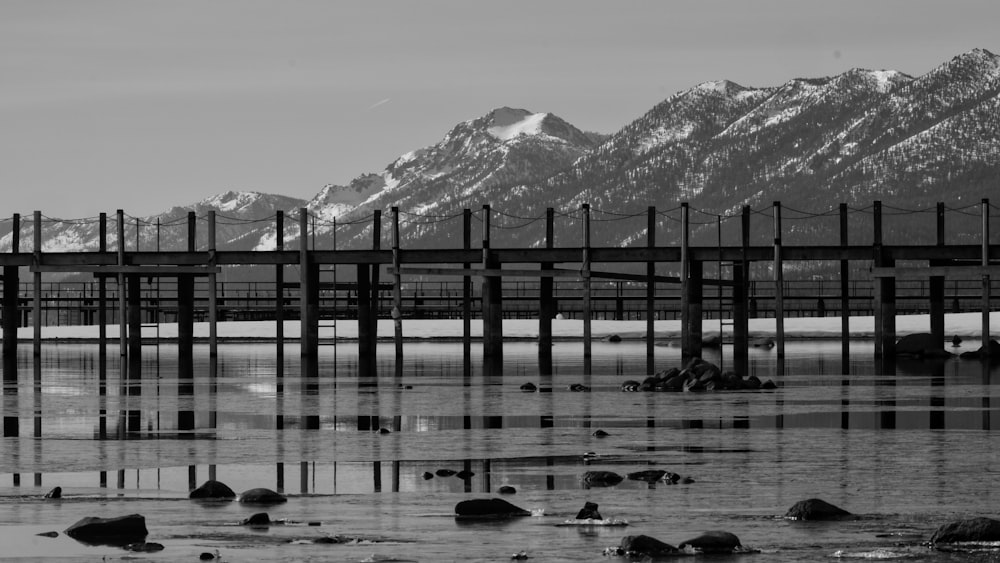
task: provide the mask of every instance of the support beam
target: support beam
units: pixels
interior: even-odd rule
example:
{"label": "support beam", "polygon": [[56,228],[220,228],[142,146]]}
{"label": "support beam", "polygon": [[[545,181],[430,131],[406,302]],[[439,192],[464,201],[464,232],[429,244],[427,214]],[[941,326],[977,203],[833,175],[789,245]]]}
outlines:
{"label": "support beam", "polygon": [[[552,336],[552,321],[557,312],[556,304],[554,298],[554,281],[552,277],[542,277],[540,281],[539,300],[539,339],[538,343],[540,356],[551,358]],[[545,236],[545,247],[549,249],[554,248],[554,209],[550,207],[546,211]],[[539,265],[541,270],[551,270],[555,264],[548,262],[544,262]]]}
{"label": "support beam", "polygon": [[319,323],[318,296],[319,292],[318,283],[318,268],[311,259],[309,251],[309,213],[307,208],[301,208],[299,216],[300,250],[299,254],[300,286],[300,356],[309,361],[315,361],[318,357]]}
{"label": "support beam", "polygon": [[137,382],[141,380],[142,374],[142,318],[141,295],[141,277],[135,274],[131,274],[126,277],[126,284],[124,288],[127,294],[127,304],[126,313],[128,329],[128,369],[127,374],[129,382]]}
{"label": "support beam", "polygon": [[702,324],[703,306],[703,263],[699,261],[691,261],[687,267],[688,276],[686,283],[682,283],[682,306],[681,333],[682,361],[686,364],[691,358],[700,358],[702,354],[703,332]]}
{"label": "support beam", "polygon": [[592,288],[590,276],[591,263],[590,256],[590,205],[585,203],[581,207],[583,218],[583,241],[581,275],[583,294],[583,354],[585,359],[591,357],[592,353]]}
{"label": "support beam", "polygon": [[[180,274],[177,278],[177,307],[178,339],[178,373],[180,378],[193,378],[194,310],[195,291],[193,274]],[[196,245],[196,217],[194,212],[189,212],[187,218],[187,247],[189,252],[194,252]]]}
{"label": "support beam", "polygon": [[989,254],[990,227],[989,220],[989,199],[983,197],[981,210],[982,220],[982,227],[981,231],[982,239],[982,254],[981,259],[984,270],[982,277],[981,331],[981,343],[984,353],[988,352],[990,343],[990,310],[991,288],[989,268],[990,267]]}
{"label": "support beam", "polygon": [[[929,280],[929,295],[930,331],[936,341],[943,344],[945,337],[945,276],[931,276]],[[936,242],[938,246],[945,246],[945,207],[943,202],[938,202],[936,210],[936,228],[937,238]],[[938,261],[931,261],[931,267],[938,267],[946,265]]]}
{"label": "support beam", "polygon": [[[471,318],[472,284],[471,277],[467,274],[462,277],[462,309],[463,331],[463,355],[467,366],[471,356]],[[472,217],[471,210],[467,208],[463,210],[463,249],[467,251],[471,249],[471,221]],[[471,263],[465,262],[462,267],[468,271],[471,267]]]}
{"label": "support beam", "polygon": [[[483,333],[484,357],[497,358],[502,356],[503,349],[502,312],[501,275],[483,277],[482,290]],[[490,205],[483,205],[483,237],[482,242],[483,268],[490,270],[499,271],[501,267],[500,263],[490,251],[491,219]]]}
{"label": "support beam", "polygon": [[782,358],[785,354],[784,319],[785,314],[784,303],[784,285],[782,251],[782,233],[781,202],[773,202],[774,239],[774,250],[773,279],[775,286],[775,326],[777,345],[777,355]]}
{"label": "support beam", "polygon": [[[895,357],[895,314],[896,298],[895,277],[883,276],[876,280],[874,293],[875,323],[875,358]],[[887,257],[883,247],[882,210],[881,201],[874,201],[874,235],[873,252],[874,270],[884,268],[891,268],[895,265],[893,259]]]}
{"label": "support beam", "polygon": [[[850,362],[850,344],[849,340],[850,330],[850,262],[843,258],[840,262],[840,293],[842,361],[842,370],[846,375]],[[845,248],[849,246],[848,219],[848,208],[846,203],[839,203],[840,245]]]}
{"label": "support beam", "polygon": [[[42,282],[41,273],[36,271],[33,275],[33,305],[32,309],[33,313],[32,321],[33,327],[33,355],[36,362],[41,355],[41,327],[42,323],[41,286]],[[42,231],[41,212],[36,210],[33,217],[34,221],[33,242],[34,242],[33,257],[33,264],[40,265],[42,261]]]}
{"label": "support beam", "polygon": [[393,305],[391,316],[393,320],[394,330],[395,358],[397,362],[401,361],[403,354],[402,298],[400,267],[401,263],[400,252],[400,230],[399,211],[398,207],[391,207],[393,225],[392,234],[393,276]]}
{"label": "support beam", "polygon": [[[283,362],[284,350],[284,265],[278,263],[275,267],[275,315],[276,349],[277,358],[279,363]],[[276,251],[281,252],[284,248],[284,212],[279,209],[276,213],[275,231],[276,235]],[[283,374],[283,369],[278,371],[279,374]]]}
{"label": "support beam", "polygon": [[[649,261],[646,265],[646,351],[647,362],[646,370],[649,375],[655,373],[655,299],[656,287],[655,262]],[[647,210],[647,248],[655,248],[656,230],[656,210],[655,206],[649,206]]]}
{"label": "support beam", "polygon": [[214,210],[208,211],[208,249],[209,257],[208,264],[212,269],[208,275],[208,291],[209,309],[208,313],[209,329],[209,354],[210,358],[217,358],[218,354],[218,329],[217,325],[218,321],[217,275],[215,270],[216,256],[216,215]]}

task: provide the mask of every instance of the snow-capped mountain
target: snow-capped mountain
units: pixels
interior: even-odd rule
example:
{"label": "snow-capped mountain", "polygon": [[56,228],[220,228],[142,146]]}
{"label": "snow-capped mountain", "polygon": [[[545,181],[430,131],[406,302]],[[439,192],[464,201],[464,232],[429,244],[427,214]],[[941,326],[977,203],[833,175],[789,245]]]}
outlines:
{"label": "snow-capped mountain", "polygon": [[[329,185],[308,202],[266,194],[231,192],[140,220],[140,249],[155,249],[154,223],[160,218],[160,248],[186,248],[186,213],[190,208],[201,216],[211,208],[218,214],[218,248],[274,249],[274,215],[279,209],[296,218],[301,207],[307,207],[314,218],[317,248],[332,248],[334,222],[337,226],[337,248],[371,246],[370,214],[400,207],[403,246],[460,246],[462,209],[491,204],[498,214],[494,245],[541,245],[543,223],[534,220],[549,206],[561,212],[556,244],[576,244],[579,204],[589,202],[598,213],[639,214],[651,205],[666,211],[687,200],[692,207],[709,213],[732,214],[745,204],[759,209],[779,200],[790,209],[821,213],[843,202],[862,209],[878,198],[888,205],[912,210],[942,201],[956,207],[978,203],[983,196],[1000,202],[1000,57],[980,48],[958,56],[922,76],[912,77],[896,71],[853,69],[832,77],[795,79],[779,86],[747,87],[724,80],[703,83],[673,95],[609,137],[585,133],[552,114],[503,107],[454,126],[439,142],[401,155],[380,172],[361,174],[346,186]],[[46,250],[97,247],[96,225],[53,222],[45,225]],[[645,219],[594,228],[594,245],[629,245],[644,241]],[[789,221],[786,239],[789,243],[836,242],[836,221]],[[889,240],[931,241],[935,235],[926,217],[898,214],[888,225]],[[851,221],[852,241],[870,243],[870,218],[861,213]],[[976,225],[949,224],[949,240],[973,239]],[[676,224],[661,218],[660,244],[676,241]],[[705,243],[715,243],[716,227],[705,220],[694,233]],[[286,246],[298,238],[297,220],[286,220]],[[770,222],[760,219],[753,232],[769,243]],[[383,246],[388,246],[388,220],[383,222]],[[133,218],[125,242],[136,239]],[[0,251],[9,247],[10,235],[0,239]],[[738,222],[730,221],[723,228],[733,230]]]}

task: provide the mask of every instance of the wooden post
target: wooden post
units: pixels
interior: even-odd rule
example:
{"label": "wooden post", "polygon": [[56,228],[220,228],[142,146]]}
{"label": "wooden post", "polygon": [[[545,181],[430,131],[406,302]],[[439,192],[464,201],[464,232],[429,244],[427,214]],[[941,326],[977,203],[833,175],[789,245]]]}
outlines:
{"label": "wooden post", "polygon": [[[647,330],[646,339],[647,373],[652,375],[655,371],[655,293],[656,289],[655,276],[655,262],[651,260],[647,262],[646,301],[646,326]],[[655,206],[649,206],[647,210],[647,246],[651,251],[655,248],[656,210]]]}
{"label": "wooden post", "polygon": [[743,206],[741,217],[741,258],[738,264],[734,264],[733,273],[733,356],[734,368],[737,373],[745,375],[749,373],[749,326],[748,287],[750,275],[747,257],[750,237],[750,206]]}
{"label": "wooden post", "polygon": [[777,345],[777,355],[782,358],[785,353],[784,322],[784,295],[782,249],[782,233],[781,202],[773,202],[774,235],[774,254],[773,277],[775,285],[775,325]]}
{"label": "wooden post", "polygon": [[692,260],[690,256],[689,237],[689,204],[685,201],[681,206],[681,317],[681,336],[682,358],[684,363],[693,358],[700,358],[702,351],[702,318],[703,296],[703,264]]}
{"label": "wooden post", "polygon": [[[471,313],[472,285],[471,276],[464,274],[462,290],[463,295],[462,300],[463,338],[463,355],[467,360],[471,355]],[[471,210],[467,208],[463,210],[463,250],[471,250]],[[465,262],[462,267],[467,271],[471,268],[471,263]]]}
{"label": "wooden post", "polygon": [[359,365],[370,367],[375,351],[372,347],[373,340],[371,336],[373,328],[371,324],[371,302],[370,298],[371,288],[370,276],[371,270],[369,264],[357,264],[356,269],[357,299],[358,345],[359,357]]}
{"label": "wooden post", "polygon": [[590,248],[590,205],[584,202],[581,206],[583,218],[583,242],[581,274],[583,289],[583,329],[584,359],[592,356],[592,327],[591,323],[592,309]]}
{"label": "wooden post", "polygon": [[127,307],[124,311],[124,315],[127,319],[128,331],[128,350],[127,357],[128,361],[127,380],[132,381],[141,381],[142,357],[142,319],[141,296],[141,277],[137,274],[127,274],[126,283],[122,288],[122,292],[127,293]]}
{"label": "wooden post", "polygon": [[[501,357],[503,348],[501,276],[484,276],[482,284],[484,357]],[[483,264],[484,269],[500,269],[501,266],[490,251],[491,211],[489,205],[483,205],[483,237],[482,242]]]}
{"label": "wooden post", "polygon": [[217,282],[217,275],[214,271],[216,264],[216,215],[214,210],[209,210],[208,215],[208,265],[212,268],[208,276],[209,321],[209,342],[210,358],[216,358],[218,354],[217,327],[218,317]]}
{"label": "wooden post", "polygon": [[[284,264],[277,264],[275,267],[275,308],[276,352],[279,363],[283,361],[284,339]],[[276,251],[281,252],[284,250],[283,234],[284,230],[284,212],[279,209],[276,213]],[[283,370],[279,370],[278,373],[283,375]]]}
{"label": "wooden post", "polygon": [[[850,350],[849,340],[850,336],[850,315],[851,317],[849,288],[850,262],[846,259],[840,259],[840,283],[842,350],[842,371],[846,374],[849,366]],[[848,209],[846,203],[839,203],[840,234],[840,246],[845,249],[849,246],[848,223]]]}
{"label": "wooden post", "polygon": [[[125,375],[127,375],[127,358],[128,354],[127,341],[127,293],[126,278],[124,272],[119,272],[117,277],[118,291],[119,317],[119,337],[121,364],[121,368]],[[125,243],[124,214],[123,210],[119,209],[116,212],[117,225],[116,223],[117,239],[117,255],[119,267],[123,267],[126,263],[125,258]]]}
{"label": "wooden post", "polygon": [[[880,277],[875,284],[875,357],[895,358],[895,277]],[[883,246],[882,211],[881,201],[874,201],[874,261],[876,267],[890,267],[894,266],[894,260],[886,256]]]}
{"label": "wooden post", "polygon": [[[546,354],[551,358],[552,336],[552,319],[557,314],[555,303],[553,298],[554,278],[547,276],[542,276],[539,282],[539,338],[538,345],[540,354]],[[554,208],[546,208],[545,247],[551,250],[554,246]],[[555,265],[550,262],[544,262],[539,265],[541,270],[551,270]]]}
{"label": "wooden post", "polygon": [[309,252],[309,213],[307,208],[300,208],[299,221],[300,243],[300,255],[299,259],[300,275],[300,356],[309,360],[315,360],[318,356],[318,300],[319,290],[317,284],[316,266],[312,262]]}
{"label": "wooden post", "polygon": [[[943,345],[945,338],[945,276],[931,276],[929,280],[930,306],[930,331],[936,341]],[[945,246],[945,207],[943,202],[938,202],[936,210],[936,230],[937,236],[936,245]],[[931,261],[931,266],[940,266],[945,265],[943,261]]]}
{"label": "wooden post", "polygon": [[[41,327],[42,321],[41,298],[41,290],[42,278],[41,271],[36,268],[33,277],[33,353],[36,363],[41,354]],[[33,259],[33,263],[37,266],[41,266],[42,234],[41,212],[36,210],[34,213],[34,225],[33,240],[34,244]]]}
{"label": "wooden post", "polygon": [[[370,308],[372,330],[370,336],[372,340],[371,345],[371,349],[374,353],[376,349],[378,320],[379,316],[380,300],[380,274],[381,266],[378,262],[371,265],[371,310]],[[373,234],[372,249],[378,252],[381,248],[382,211],[378,209],[374,211],[373,224]]]}
{"label": "wooden post", "polygon": [[394,326],[395,354],[398,362],[403,356],[402,302],[401,285],[401,278],[400,269],[401,265],[400,252],[400,231],[399,212],[398,207],[393,206],[391,209],[393,217],[392,246],[392,253],[394,274],[393,289],[393,308],[391,314]]}
{"label": "wooden post", "polygon": [[[3,358],[16,358],[17,348],[17,335],[19,323],[19,313],[18,309],[19,297],[19,266],[3,266],[3,328]],[[11,254],[19,254],[20,222],[20,215],[15,213],[12,218],[12,231]]]}
{"label": "wooden post", "polygon": [[[981,329],[982,333],[981,337],[983,354],[988,354],[990,345],[990,274],[984,273],[982,277],[982,302],[981,311],[982,325]],[[986,267],[990,265],[989,254],[990,227],[989,222],[989,198],[982,198],[982,254],[981,258],[982,266]]]}
{"label": "wooden post", "polygon": [[[194,310],[195,291],[194,290],[194,274],[179,274],[177,278],[177,307],[178,339],[178,374],[180,378],[193,378]],[[187,217],[187,252],[194,252],[196,248],[196,217],[194,211],[189,211]]]}

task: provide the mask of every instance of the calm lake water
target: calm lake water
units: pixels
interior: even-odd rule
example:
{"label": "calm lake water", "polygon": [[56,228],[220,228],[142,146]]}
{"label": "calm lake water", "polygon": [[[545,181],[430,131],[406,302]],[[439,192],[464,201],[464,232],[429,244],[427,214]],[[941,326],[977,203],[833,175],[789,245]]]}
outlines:
{"label": "calm lake water", "polygon": [[[360,366],[354,343],[323,346],[318,364],[304,373],[297,345],[286,346],[281,363],[274,344],[224,344],[213,366],[206,347],[196,346],[193,378],[179,373],[176,346],[144,346],[141,372],[122,385],[116,347],[108,349],[109,367],[102,378],[96,344],[46,344],[37,367],[29,351],[4,368],[0,464],[0,557],[90,560],[128,556],[121,548],[82,545],[60,533],[84,516],[145,515],[151,541],[166,545],[162,553],[138,556],[145,560],[196,560],[200,553],[218,550],[224,560],[347,561],[504,561],[524,550],[534,561],[616,561],[602,553],[625,535],[648,534],[674,545],[708,530],[728,530],[760,553],[732,556],[733,560],[802,561],[838,558],[900,558],[931,561],[997,561],[997,553],[942,553],[921,545],[941,523],[964,516],[997,516],[1000,476],[997,429],[1000,425],[1000,368],[960,359],[876,365],[870,342],[852,343],[849,365],[843,366],[840,342],[789,342],[783,366],[771,350],[751,350],[752,373],[780,384],[773,392],[624,393],[620,382],[647,376],[644,342],[594,343],[592,361],[584,363],[581,343],[556,343],[551,366],[541,365],[535,343],[508,343],[502,365],[485,365],[477,344],[465,363],[461,343],[406,343],[404,363],[397,367],[392,344],[380,345],[375,367]],[[187,492],[213,476],[238,491],[265,486],[288,494],[289,503],[268,508],[189,502]],[[510,521],[468,524],[453,519],[456,502],[493,496],[505,484],[518,491],[504,498],[536,515]],[[588,470],[610,470],[622,474],[659,468],[694,478],[694,484],[668,486],[627,480],[614,487],[586,489],[579,477]],[[822,498],[861,516],[844,523],[802,523],[779,518],[793,503],[813,496]],[[628,520],[629,527],[559,527],[588,501],[597,502],[604,517]],[[259,531],[234,525],[261,510],[290,523]],[[680,364],[679,348],[656,347],[658,370]],[[344,544],[316,544],[311,541],[332,534],[362,539]],[[472,478],[422,476],[440,469],[472,471]],[[63,487],[63,501],[41,499],[55,485]],[[529,381],[552,392],[524,393],[518,388]],[[568,390],[575,382],[590,386],[590,393]],[[57,539],[34,535],[46,531],[60,531]],[[721,362],[717,350],[705,359]],[[597,428],[611,436],[594,438]]]}

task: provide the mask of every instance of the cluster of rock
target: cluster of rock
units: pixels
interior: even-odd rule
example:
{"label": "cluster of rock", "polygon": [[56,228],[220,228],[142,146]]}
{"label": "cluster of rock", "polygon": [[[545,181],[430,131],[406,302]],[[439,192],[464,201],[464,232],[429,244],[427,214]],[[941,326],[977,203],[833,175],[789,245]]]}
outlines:
{"label": "cluster of rock", "polygon": [[651,483],[661,482],[668,485],[679,484],[690,484],[696,482],[690,477],[683,477],[678,474],[663,470],[646,470],[629,473],[624,477],[614,472],[601,470],[602,471],[587,471],[581,477],[581,482],[585,488],[596,487],[609,487],[621,483],[626,477],[630,480]]}
{"label": "cluster of rock", "polygon": [[746,552],[737,536],[729,532],[723,531],[708,531],[696,537],[684,541],[675,546],[646,535],[630,535],[623,538],[619,546],[605,550],[605,555],[616,555],[630,557],[644,557],[655,558],[673,555],[693,553],[710,554],[730,554],[742,552]]}
{"label": "cluster of rock", "polygon": [[[953,357],[955,354],[946,350],[943,346],[943,342],[930,333],[915,333],[903,337],[895,343],[895,356],[904,358],[927,359],[941,359]],[[1000,358],[1000,344],[995,340],[991,340],[986,347],[981,346],[976,351],[967,351],[960,354],[962,359],[975,359]],[[955,336],[952,341],[955,348],[961,344],[961,337]]]}
{"label": "cluster of rock", "polygon": [[654,375],[646,378],[641,382],[634,380],[627,380],[621,384],[621,390],[630,392],[645,391],[691,392],[721,390],[765,390],[776,389],[777,385],[772,380],[762,381],[754,375],[745,378],[739,374],[731,371],[723,372],[717,365],[699,358],[693,358],[682,369],[674,368],[658,372]]}
{"label": "cluster of rock", "polygon": [[447,477],[454,476],[460,479],[465,480],[471,479],[475,474],[474,472],[467,470],[463,470],[457,471],[444,468],[436,470],[434,473],[428,472],[424,472],[422,476],[424,480],[428,480],[432,479],[436,476],[441,477]]}

